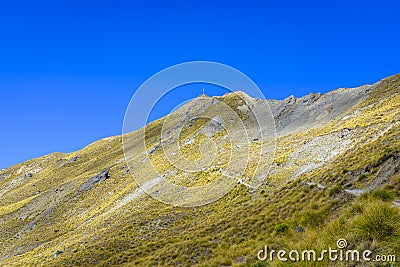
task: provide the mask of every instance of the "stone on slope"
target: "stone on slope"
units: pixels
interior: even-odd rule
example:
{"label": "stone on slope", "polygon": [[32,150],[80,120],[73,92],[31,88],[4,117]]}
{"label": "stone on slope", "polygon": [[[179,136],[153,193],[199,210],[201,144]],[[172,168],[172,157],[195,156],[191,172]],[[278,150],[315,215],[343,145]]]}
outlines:
{"label": "stone on slope", "polygon": [[97,183],[102,182],[109,178],[109,169],[107,169],[105,170],[99,174],[88,179],[81,187],[81,188],[83,191],[87,191],[93,188],[93,186]]}

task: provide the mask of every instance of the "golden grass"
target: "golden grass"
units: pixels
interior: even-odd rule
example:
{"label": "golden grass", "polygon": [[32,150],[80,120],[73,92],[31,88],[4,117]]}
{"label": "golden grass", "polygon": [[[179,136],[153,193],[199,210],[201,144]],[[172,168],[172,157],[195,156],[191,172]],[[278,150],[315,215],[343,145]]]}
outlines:
{"label": "golden grass", "polygon": [[[371,95],[347,114],[360,113],[345,121],[338,119],[329,124],[303,132],[279,137],[277,141],[277,155],[274,162],[283,165],[266,181],[272,185],[263,185],[257,192],[238,185],[222,199],[211,204],[194,209],[171,207],[142,194],[135,200],[109,213],[121,199],[136,189],[136,183],[125,171],[120,136],[101,140],[71,154],[56,154],[33,160],[6,170],[10,176],[0,181],[1,188],[9,188],[1,200],[0,247],[4,257],[1,264],[7,266],[90,266],[95,265],[158,266],[219,266],[224,265],[247,266],[266,266],[256,259],[257,252],[267,244],[274,248],[311,248],[319,249],[334,245],[338,238],[346,238],[349,243],[359,248],[370,248],[379,253],[399,253],[399,208],[394,206],[391,202],[400,198],[400,174],[393,175],[372,191],[358,198],[345,192],[347,188],[364,188],[371,184],[392,155],[400,155],[400,125],[394,125],[399,120],[400,100],[398,94],[400,76],[394,76],[383,81]],[[301,158],[293,162],[293,155],[305,141],[331,134],[346,127],[357,130],[357,144],[321,167],[294,178],[293,174],[303,162]],[[81,192],[77,189],[88,179],[106,168],[110,168],[110,178],[86,192]],[[160,137],[162,119],[147,126],[147,150],[155,145]],[[39,166],[43,169],[14,187],[8,185],[26,172],[17,174],[17,170],[26,165]],[[159,151],[150,156],[159,172],[172,168],[165,156]],[[197,185],[212,179],[217,171],[213,169],[197,177]],[[51,211],[40,218],[30,231],[20,231],[52,205]],[[198,140],[192,146],[183,148],[188,158],[200,156],[194,150]],[[196,126],[183,132],[180,138],[184,141],[195,133]],[[231,106],[241,104],[234,94],[224,99]],[[258,145],[251,145],[251,152],[253,156],[258,154]],[[307,185],[310,181],[324,184],[325,188]],[[256,167],[251,163],[246,174],[251,175]],[[50,257],[58,250],[66,250],[57,257]],[[21,218],[28,210],[32,210],[31,217]],[[78,161],[67,163],[70,158],[79,156]],[[140,141],[139,136],[133,132],[132,139]],[[296,227],[304,227],[304,232],[295,231]],[[272,262],[269,266],[281,266],[279,262]],[[222,134],[216,134],[213,138],[218,141]],[[318,266],[326,266],[328,262],[323,262]]]}

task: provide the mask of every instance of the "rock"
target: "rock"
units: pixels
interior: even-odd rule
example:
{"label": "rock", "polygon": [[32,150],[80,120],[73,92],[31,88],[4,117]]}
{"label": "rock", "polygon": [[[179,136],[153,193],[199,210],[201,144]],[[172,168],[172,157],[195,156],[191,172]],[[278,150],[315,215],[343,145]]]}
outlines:
{"label": "rock", "polygon": [[71,163],[77,161],[79,157],[80,156],[75,156],[77,157],[74,157],[67,161],[67,163]]}
{"label": "rock", "polygon": [[296,101],[296,97],[293,95],[290,96],[283,100],[288,104],[294,104]]}
{"label": "rock", "polygon": [[346,192],[350,194],[355,196],[359,196],[367,191],[363,190],[364,189],[345,189],[345,193]]}
{"label": "rock", "polygon": [[216,116],[213,118],[212,119],[210,122],[210,124],[211,124],[217,127],[221,126],[225,123],[224,122],[222,117],[218,115],[219,116]]}
{"label": "rock", "polygon": [[302,227],[296,227],[294,230],[297,232],[303,232],[306,230]]}
{"label": "rock", "polygon": [[157,149],[163,145],[163,143],[160,143],[158,144],[152,148],[147,152],[147,154],[151,154],[155,152]]}
{"label": "rock", "polygon": [[351,129],[349,128],[344,128],[338,132],[338,137],[342,139],[343,138],[347,136],[351,133]]}
{"label": "rock", "polygon": [[249,112],[249,109],[247,105],[241,105],[243,106],[238,106],[237,108],[241,113],[245,113]]}
{"label": "rock", "polygon": [[57,250],[51,257],[51,258],[55,258],[63,253],[64,253],[65,249],[65,246],[63,250]]}
{"label": "rock", "polygon": [[[290,96],[283,100],[268,100],[269,107],[274,115],[276,122],[276,128],[278,135],[299,132],[315,127],[323,123],[329,122],[336,118],[344,118],[343,115],[347,111],[356,103],[366,95],[365,90],[366,86],[354,88],[340,89],[323,94],[311,94],[298,98]],[[348,133],[350,129],[346,129],[342,132],[338,133],[340,136]]]}
{"label": "rock", "polygon": [[105,170],[99,174],[95,176],[90,178],[81,186],[81,190],[86,191],[87,191],[93,188],[93,186],[97,183],[102,182],[109,178],[109,169],[107,169]]}
{"label": "rock", "polygon": [[311,182],[307,182],[306,184],[310,186],[316,186],[320,189],[324,189],[325,187],[325,186],[319,183]]}
{"label": "rock", "polygon": [[311,104],[316,101],[320,98],[322,94],[320,93],[312,93],[308,95],[307,95],[302,98],[302,102],[306,104]]}
{"label": "rock", "polygon": [[246,257],[244,256],[241,256],[237,257],[237,258],[233,260],[233,262],[235,265],[238,264],[245,264],[246,262]]}

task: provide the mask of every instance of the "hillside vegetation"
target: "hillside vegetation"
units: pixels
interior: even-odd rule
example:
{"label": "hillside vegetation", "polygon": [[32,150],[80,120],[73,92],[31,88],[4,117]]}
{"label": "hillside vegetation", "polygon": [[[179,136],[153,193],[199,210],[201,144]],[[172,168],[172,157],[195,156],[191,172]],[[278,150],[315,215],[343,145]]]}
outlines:
{"label": "hillside vegetation", "polygon": [[[300,98],[290,97],[284,100],[255,100],[240,92],[214,98],[202,96],[177,111],[171,125],[190,122],[177,120],[188,110],[206,112],[211,116],[218,116],[218,109],[211,105],[215,98],[236,110],[244,105],[242,98],[250,99],[260,108],[266,108],[268,102],[276,121],[276,140],[252,138],[247,145],[251,160],[244,173],[243,180],[255,174],[265,180],[256,190],[238,183],[227,195],[210,204],[194,208],[175,207],[158,201],[149,196],[138,187],[124,158],[121,136],[105,138],[69,154],[55,153],[25,162],[0,171],[0,266],[88,266],[92,265],[163,266],[287,266],[280,261],[262,262],[257,259],[257,253],[267,245],[272,249],[313,249],[320,250],[335,246],[338,239],[345,238],[350,249],[370,250],[375,254],[395,254],[400,261],[400,77],[396,74],[373,85],[336,90],[326,94],[313,94]],[[198,144],[211,136],[218,152],[215,166],[194,174],[188,181],[180,170],[175,170],[160,147],[162,125],[168,117],[150,123],[146,128],[146,150],[141,150],[141,131],[133,132],[129,137],[138,160],[147,155],[157,171],[165,174],[171,182],[181,185],[198,186],[213,182],[229,160],[228,156],[232,148],[224,139],[227,134],[222,128],[211,133],[203,129],[211,122],[206,119],[193,120],[190,127],[186,127],[179,136],[182,152],[188,160],[195,160],[202,156]],[[326,260],[321,262],[306,262],[290,263],[294,266],[341,266]],[[253,120],[250,113],[238,112],[247,127],[252,127]],[[266,160],[264,166],[256,170],[257,156],[261,153]],[[382,263],[361,263],[357,266],[382,266]],[[266,152],[260,151],[262,143],[272,150]],[[138,170],[146,176],[147,169]]]}

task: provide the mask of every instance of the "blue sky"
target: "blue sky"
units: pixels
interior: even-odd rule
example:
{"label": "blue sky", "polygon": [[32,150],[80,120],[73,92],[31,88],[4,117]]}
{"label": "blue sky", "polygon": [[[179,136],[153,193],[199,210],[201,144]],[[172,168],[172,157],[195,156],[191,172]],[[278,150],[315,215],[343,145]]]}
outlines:
{"label": "blue sky", "polygon": [[[400,19],[399,15],[400,5],[398,1],[209,1],[124,1],[6,1],[0,3],[0,149],[0,168],[56,151],[67,152],[74,151],[102,137],[120,134],[125,110],[134,92],[144,81],[157,72],[169,66],[188,61],[199,60],[215,61],[229,65],[243,72],[256,82],[267,98],[284,98],[292,94],[299,96],[312,92],[325,92],[334,88],[355,86],[375,82],[384,77],[400,72]],[[174,108],[170,101],[164,101],[154,116],[161,115]],[[193,87],[195,96],[202,88]]]}

